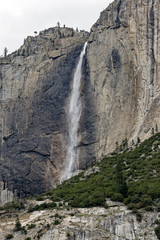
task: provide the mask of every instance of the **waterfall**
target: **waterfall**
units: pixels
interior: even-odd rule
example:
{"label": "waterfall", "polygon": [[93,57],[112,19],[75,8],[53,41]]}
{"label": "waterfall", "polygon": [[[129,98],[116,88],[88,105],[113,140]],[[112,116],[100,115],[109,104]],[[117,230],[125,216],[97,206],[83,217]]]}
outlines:
{"label": "waterfall", "polygon": [[78,159],[79,155],[77,147],[78,143],[78,130],[82,107],[80,93],[81,82],[82,72],[82,67],[83,57],[84,57],[87,44],[87,41],[84,45],[83,49],[81,52],[78,63],[76,67],[76,70],[74,74],[72,90],[70,95],[69,102],[68,107],[67,105],[68,130],[67,149],[67,153],[64,171],[61,177],[61,181],[68,179],[74,175],[75,175],[79,167]]}

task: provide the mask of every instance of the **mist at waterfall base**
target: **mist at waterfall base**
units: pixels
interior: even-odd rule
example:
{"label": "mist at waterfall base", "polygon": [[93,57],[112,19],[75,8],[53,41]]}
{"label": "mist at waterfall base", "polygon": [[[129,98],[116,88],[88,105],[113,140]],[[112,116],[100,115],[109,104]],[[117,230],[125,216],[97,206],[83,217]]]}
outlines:
{"label": "mist at waterfall base", "polygon": [[67,107],[66,108],[68,123],[68,127],[67,152],[66,159],[64,167],[64,171],[62,173],[60,181],[62,181],[61,182],[74,176],[79,168],[79,160],[78,162],[79,155],[79,151],[77,147],[78,143],[78,132],[79,122],[82,110],[82,106],[81,102],[80,91],[81,84],[82,70],[83,57],[84,57],[87,45],[87,41],[84,45],[83,49],[81,52],[78,63],[76,67],[75,74],[74,72],[73,84],[71,92],[69,99],[69,103]]}

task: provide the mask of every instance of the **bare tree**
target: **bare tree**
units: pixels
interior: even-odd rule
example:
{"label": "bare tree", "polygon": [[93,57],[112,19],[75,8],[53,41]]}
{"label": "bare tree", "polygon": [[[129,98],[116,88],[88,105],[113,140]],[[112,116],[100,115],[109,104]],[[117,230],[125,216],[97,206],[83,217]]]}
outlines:
{"label": "bare tree", "polygon": [[57,27],[60,28],[60,22],[57,22]]}

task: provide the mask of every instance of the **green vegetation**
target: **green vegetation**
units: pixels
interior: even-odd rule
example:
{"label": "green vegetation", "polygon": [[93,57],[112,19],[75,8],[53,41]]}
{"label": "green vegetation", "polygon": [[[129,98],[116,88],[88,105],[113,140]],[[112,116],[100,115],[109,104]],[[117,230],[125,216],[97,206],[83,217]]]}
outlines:
{"label": "green vegetation", "polygon": [[36,227],[36,224],[30,223],[32,224],[27,224],[28,230],[29,230]]}
{"label": "green vegetation", "polygon": [[27,231],[24,226],[23,228],[18,217],[17,218],[15,225],[14,231],[16,232],[17,231],[21,231],[22,234],[27,234]]}
{"label": "green vegetation", "polygon": [[25,206],[23,202],[9,202],[11,203],[7,203],[2,207],[0,207],[0,210],[12,210],[10,209],[14,210],[18,210],[25,209]]}
{"label": "green vegetation", "polygon": [[[109,156],[105,156],[101,162],[95,164],[99,167],[100,171],[86,176],[85,178],[83,173],[78,175],[65,182],[55,189],[50,191],[45,194],[53,201],[61,201],[68,202],[70,207],[85,207],[102,206],[107,207],[105,199],[110,198],[114,201],[120,201],[125,203],[130,209],[135,210],[142,208],[148,211],[152,211],[152,206],[157,204],[160,196],[160,148],[159,150],[160,142],[160,133],[158,133],[141,143],[139,138],[137,139],[137,143],[134,149],[128,149],[128,141],[125,139],[120,147],[117,146],[121,152],[113,153]],[[139,212],[137,214],[140,220]],[[134,142],[133,141],[132,148],[133,148]],[[157,205],[158,210],[160,206]]]}
{"label": "green vegetation", "polygon": [[42,210],[55,208],[57,206],[55,202],[48,203],[44,202],[46,203],[43,203],[39,205],[33,206],[35,207],[30,207],[28,210],[28,212],[38,211]]}
{"label": "green vegetation", "polygon": [[8,239],[12,239],[14,236],[11,234],[7,234],[9,235],[6,235],[5,239],[7,240]]}
{"label": "green vegetation", "polygon": [[48,222],[46,226],[48,229],[50,228],[50,224]]}
{"label": "green vegetation", "polygon": [[53,216],[56,218],[62,219],[62,216],[57,213]]}
{"label": "green vegetation", "polygon": [[71,236],[70,232],[67,232],[66,235],[67,238],[71,237]]}
{"label": "green vegetation", "polygon": [[14,231],[21,231],[22,227],[21,223],[20,222],[19,218],[18,217],[15,224],[15,228]]}
{"label": "green vegetation", "polygon": [[54,225],[56,225],[60,224],[60,221],[56,219],[54,222]]}
{"label": "green vegetation", "polygon": [[160,239],[160,226],[159,224],[157,228],[155,228],[155,234],[156,234],[158,239]]}
{"label": "green vegetation", "polygon": [[39,194],[36,198],[37,201],[43,201],[44,199],[44,197],[40,195]]}

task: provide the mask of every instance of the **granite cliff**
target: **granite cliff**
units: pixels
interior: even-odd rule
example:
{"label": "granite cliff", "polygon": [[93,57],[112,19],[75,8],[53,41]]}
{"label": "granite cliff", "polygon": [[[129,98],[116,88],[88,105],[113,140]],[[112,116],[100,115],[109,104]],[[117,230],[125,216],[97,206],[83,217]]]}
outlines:
{"label": "granite cliff", "polygon": [[0,151],[0,173],[1,203],[7,201],[15,195],[22,196],[43,192],[59,184],[60,173],[63,169],[66,153],[67,127],[65,107],[68,101],[74,72],[81,51],[85,42],[88,41],[86,53],[83,63],[83,71],[81,89],[83,108],[80,121],[78,141],[78,145],[80,152],[79,165],[82,170],[93,161],[94,157],[98,158],[114,150],[117,143],[121,144],[124,139],[128,139],[129,144],[133,139],[136,143],[138,137],[142,140],[149,137],[154,129],[158,130],[160,126],[159,115],[159,88],[159,46],[160,4],[158,0],[116,0],[101,13],[100,17],[91,29],[90,35],[84,31],[78,32],[68,28],[52,28],[41,32],[37,37],[28,37],[21,48],[7,57],[0,59]]}
{"label": "granite cliff", "polygon": [[121,144],[124,139],[137,142],[137,136],[142,140],[149,137],[154,129],[160,129],[159,113],[160,103],[159,99],[160,95],[159,89],[160,85],[159,79],[160,75],[159,27],[160,21],[160,3],[156,0],[120,0],[116,0],[107,8],[102,12],[100,17],[91,30],[87,54],[88,71],[92,92],[96,105],[96,142],[95,146],[97,150],[98,156],[113,151],[116,147],[116,143]]}
{"label": "granite cliff", "polygon": [[0,161],[0,165],[1,179],[0,183],[1,193],[1,202],[7,201],[15,195],[22,197],[31,194],[39,193],[56,186],[59,182],[59,174],[63,166],[63,162],[65,158],[66,126],[65,107],[69,93],[75,67],[79,57],[80,52],[88,36],[87,32],[78,32],[68,28],[60,28],[56,27],[44,31],[35,37],[29,37],[25,40],[24,44],[19,50],[4,58],[0,59],[0,76],[1,80],[0,97],[0,110],[1,114],[0,121],[0,148],[1,152]]}

